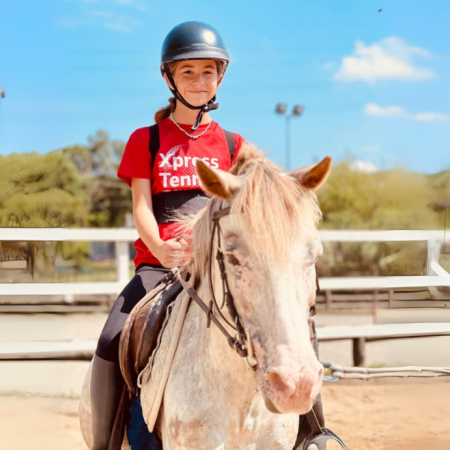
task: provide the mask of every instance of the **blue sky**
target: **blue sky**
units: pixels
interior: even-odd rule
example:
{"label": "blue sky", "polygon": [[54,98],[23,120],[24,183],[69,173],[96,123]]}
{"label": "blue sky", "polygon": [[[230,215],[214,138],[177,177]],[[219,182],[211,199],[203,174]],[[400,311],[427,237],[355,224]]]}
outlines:
{"label": "blue sky", "polygon": [[0,87],[5,89],[7,97],[0,100],[0,154],[36,151],[42,153],[76,143],[86,144],[87,136],[102,128],[114,138],[126,141],[136,128],[152,124],[154,112],[166,103],[170,94],[159,73],[159,60],[162,41],[172,27],[186,20],[204,21],[219,30],[228,46],[232,60],[218,96],[220,108],[211,114],[224,128],[237,132],[266,151],[275,162],[283,164],[285,155],[284,120],[274,113],[276,103],[299,104],[305,107],[303,116],[292,120],[292,167],[299,167],[330,154],[338,160],[349,155],[362,162],[359,166],[369,170],[374,166],[385,169],[398,165],[413,170],[430,173],[450,168],[450,29],[450,2],[446,0],[329,0],[193,2],[174,0],[167,2],[143,0],[0,0]]}

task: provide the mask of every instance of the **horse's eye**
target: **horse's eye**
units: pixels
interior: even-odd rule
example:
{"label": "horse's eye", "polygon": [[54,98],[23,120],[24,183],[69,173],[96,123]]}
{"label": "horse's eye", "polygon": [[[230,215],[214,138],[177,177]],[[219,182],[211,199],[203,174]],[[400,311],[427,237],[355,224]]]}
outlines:
{"label": "horse's eye", "polygon": [[229,264],[235,266],[240,265],[240,264],[237,258],[232,254],[227,253],[226,256],[227,260]]}

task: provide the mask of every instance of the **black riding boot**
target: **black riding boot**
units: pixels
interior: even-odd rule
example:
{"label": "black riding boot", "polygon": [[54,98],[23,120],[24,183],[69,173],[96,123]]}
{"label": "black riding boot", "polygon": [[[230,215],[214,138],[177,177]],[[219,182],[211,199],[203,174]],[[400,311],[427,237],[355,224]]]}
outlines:
{"label": "black riding boot", "polygon": [[92,418],[93,445],[91,450],[117,450],[115,449],[108,449],[114,423],[117,413],[124,382],[118,364],[102,359],[98,355],[94,355],[91,378],[90,391],[90,397]]}

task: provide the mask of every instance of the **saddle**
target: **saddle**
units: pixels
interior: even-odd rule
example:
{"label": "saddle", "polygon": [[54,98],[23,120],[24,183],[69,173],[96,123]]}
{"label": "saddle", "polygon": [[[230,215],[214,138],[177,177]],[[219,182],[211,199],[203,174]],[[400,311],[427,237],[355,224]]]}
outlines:
{"label": "saddle", "polygon": [[172,273],[169,273],[160,285],[151,291],[134,307],[127,320],[124,328],[121,334],[119,349],[119,357],[120,367],[127,387],[130,394],[137,395],[138,391],[137,380],[138,376],[147,365],[151,356],[158,345],[158,339],[167,315],[169,306],[183,290],[181,283],[175,281]]}

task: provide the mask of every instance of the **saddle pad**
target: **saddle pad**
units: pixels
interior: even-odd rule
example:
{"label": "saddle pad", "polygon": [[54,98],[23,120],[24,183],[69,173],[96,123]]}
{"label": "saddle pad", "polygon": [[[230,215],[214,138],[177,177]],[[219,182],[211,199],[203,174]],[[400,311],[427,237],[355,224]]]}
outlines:
{"label": "saddle pad", "polygon": [[167,284],[161,284],[151,291],[140,300],[130,313],[125,324],[121,334],[119,348],[119,359],[121,371],[129,391],[136,396],[138,392],[136,381],[139,374],[146,366],[153,351],[157,344],[159,333],[166,317],[167,308],[176,298],[182,290],[181,283],[171,282]]}
{"label": "saddle pad", "polygon": [[166,320],[160,333],[158,345],[153,352],[148,364],[140,374],[138,380],[138,386],[141,387],[141,401],[144,420],[147,424],[150,431],[153,432],[161,405],[165,389],[168,379],[181,334],[187,310],[190,302],[190,297],[184,292],[178,299],[168,306]]}

